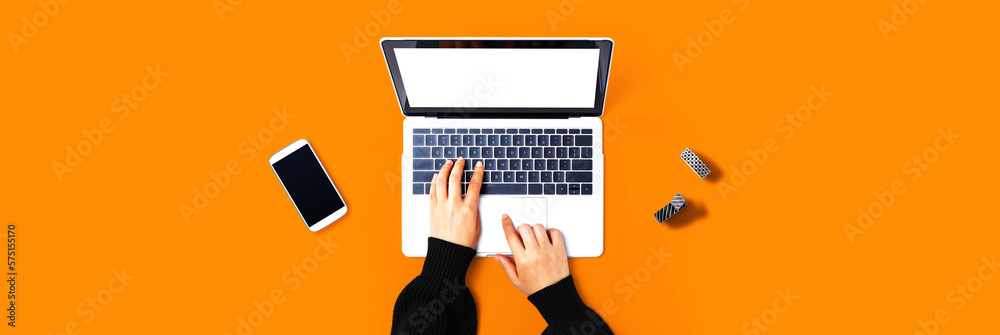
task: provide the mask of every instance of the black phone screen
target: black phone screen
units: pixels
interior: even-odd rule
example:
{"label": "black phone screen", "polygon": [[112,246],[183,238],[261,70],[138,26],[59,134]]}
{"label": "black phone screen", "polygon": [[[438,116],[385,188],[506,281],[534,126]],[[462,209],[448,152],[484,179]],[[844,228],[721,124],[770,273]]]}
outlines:
{"label": "black phone screen", "polygon": [[273,164],[275,171],[303,218],[310,227],[314,225],[345,206],[344,202],[340,196],[309,145],[308,144],[301,147]]}

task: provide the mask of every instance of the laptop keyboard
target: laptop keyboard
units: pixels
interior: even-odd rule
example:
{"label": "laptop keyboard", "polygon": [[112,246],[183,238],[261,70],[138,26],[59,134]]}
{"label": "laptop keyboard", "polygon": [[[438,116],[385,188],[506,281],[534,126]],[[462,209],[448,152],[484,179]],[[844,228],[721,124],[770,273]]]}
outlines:
{"label": "laptop keyboard", "polygon": [[446,161],[464,157],[466,161],[462,181],[463,194],[466,192],[473,168],[481,160],[485,167],[481,194],[558,195],[589,195],[593,193],[593,129],[530,129],[458,128],[413,129],[412,167],[413,174],[412,194],[429,194],[433,175],[439,171]]}

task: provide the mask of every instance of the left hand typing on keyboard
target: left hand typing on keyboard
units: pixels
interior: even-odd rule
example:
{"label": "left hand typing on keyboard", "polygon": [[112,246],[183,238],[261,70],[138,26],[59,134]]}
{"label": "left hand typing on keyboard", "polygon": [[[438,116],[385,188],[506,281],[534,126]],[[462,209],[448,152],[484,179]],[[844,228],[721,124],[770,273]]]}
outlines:
{"label": "left hand typing on keyboard", "polygon": [[464,158],[460,157],[456,161],[448,160],[441,168],[439,173],[435,174],[431,181],[430,194],[430,228],[431,236],[450,242],[475,249],[477,245],[480,231],[478,204],[484,169],[481,161],[476,163],[472,177],[468,185],[467,193],[463,198],[461,185],[463,170],[466,162]]}

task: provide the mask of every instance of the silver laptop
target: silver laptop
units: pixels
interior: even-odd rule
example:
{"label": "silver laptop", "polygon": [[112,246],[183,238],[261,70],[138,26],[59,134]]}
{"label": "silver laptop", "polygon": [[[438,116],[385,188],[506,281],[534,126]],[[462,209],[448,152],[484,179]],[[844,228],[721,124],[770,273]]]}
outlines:
{"label": "silver laptop", "polygon": [[501,214],[510,214],[515,224],[538,223],[563,231],[569,257],[597,257],[603,253],[604,221],[604,167],[602,122],[613,44],[609,38],[384,38],[380,42],[403,116],[402,181],[402,251],[407,257],[425,257],[429,232],[429,181],[448,159],[464,157],[468,160],[463,177],[463,193],[477,161],[485,163],[485,175],[479,203],[482,229],[476,256],[511,253],[501,226]]}

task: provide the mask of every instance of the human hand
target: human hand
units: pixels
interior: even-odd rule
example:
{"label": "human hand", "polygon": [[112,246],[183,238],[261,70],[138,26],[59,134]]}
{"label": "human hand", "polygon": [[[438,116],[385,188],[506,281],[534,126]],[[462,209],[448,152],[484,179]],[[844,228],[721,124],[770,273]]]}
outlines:
{"label": "human hand", "polygon": [[553,228],[547,230],[540,224],[533,225],[521,224],[516,231],[509,215],[503,214],[502,223],[506,238],[514,257],[514,262],[504,255],[494,255],[494,259],[498,261],[514,286],[525,295],[530,295],[569,276],[568,260],[562,234],[559,230]]}
{"label": "human hand", "polygon": [[431,236],[453,243],[475,249],[478,242],[480,227],[478,208],[479,193],[481,187],[484,170],[482,162],[477,162],[464,199],[461,193],[461,180],[465,163],[465,159],[460,157],[456,162],[448,160],[439,173],[434,175],[431,182],[430,199],[430,230]]}

